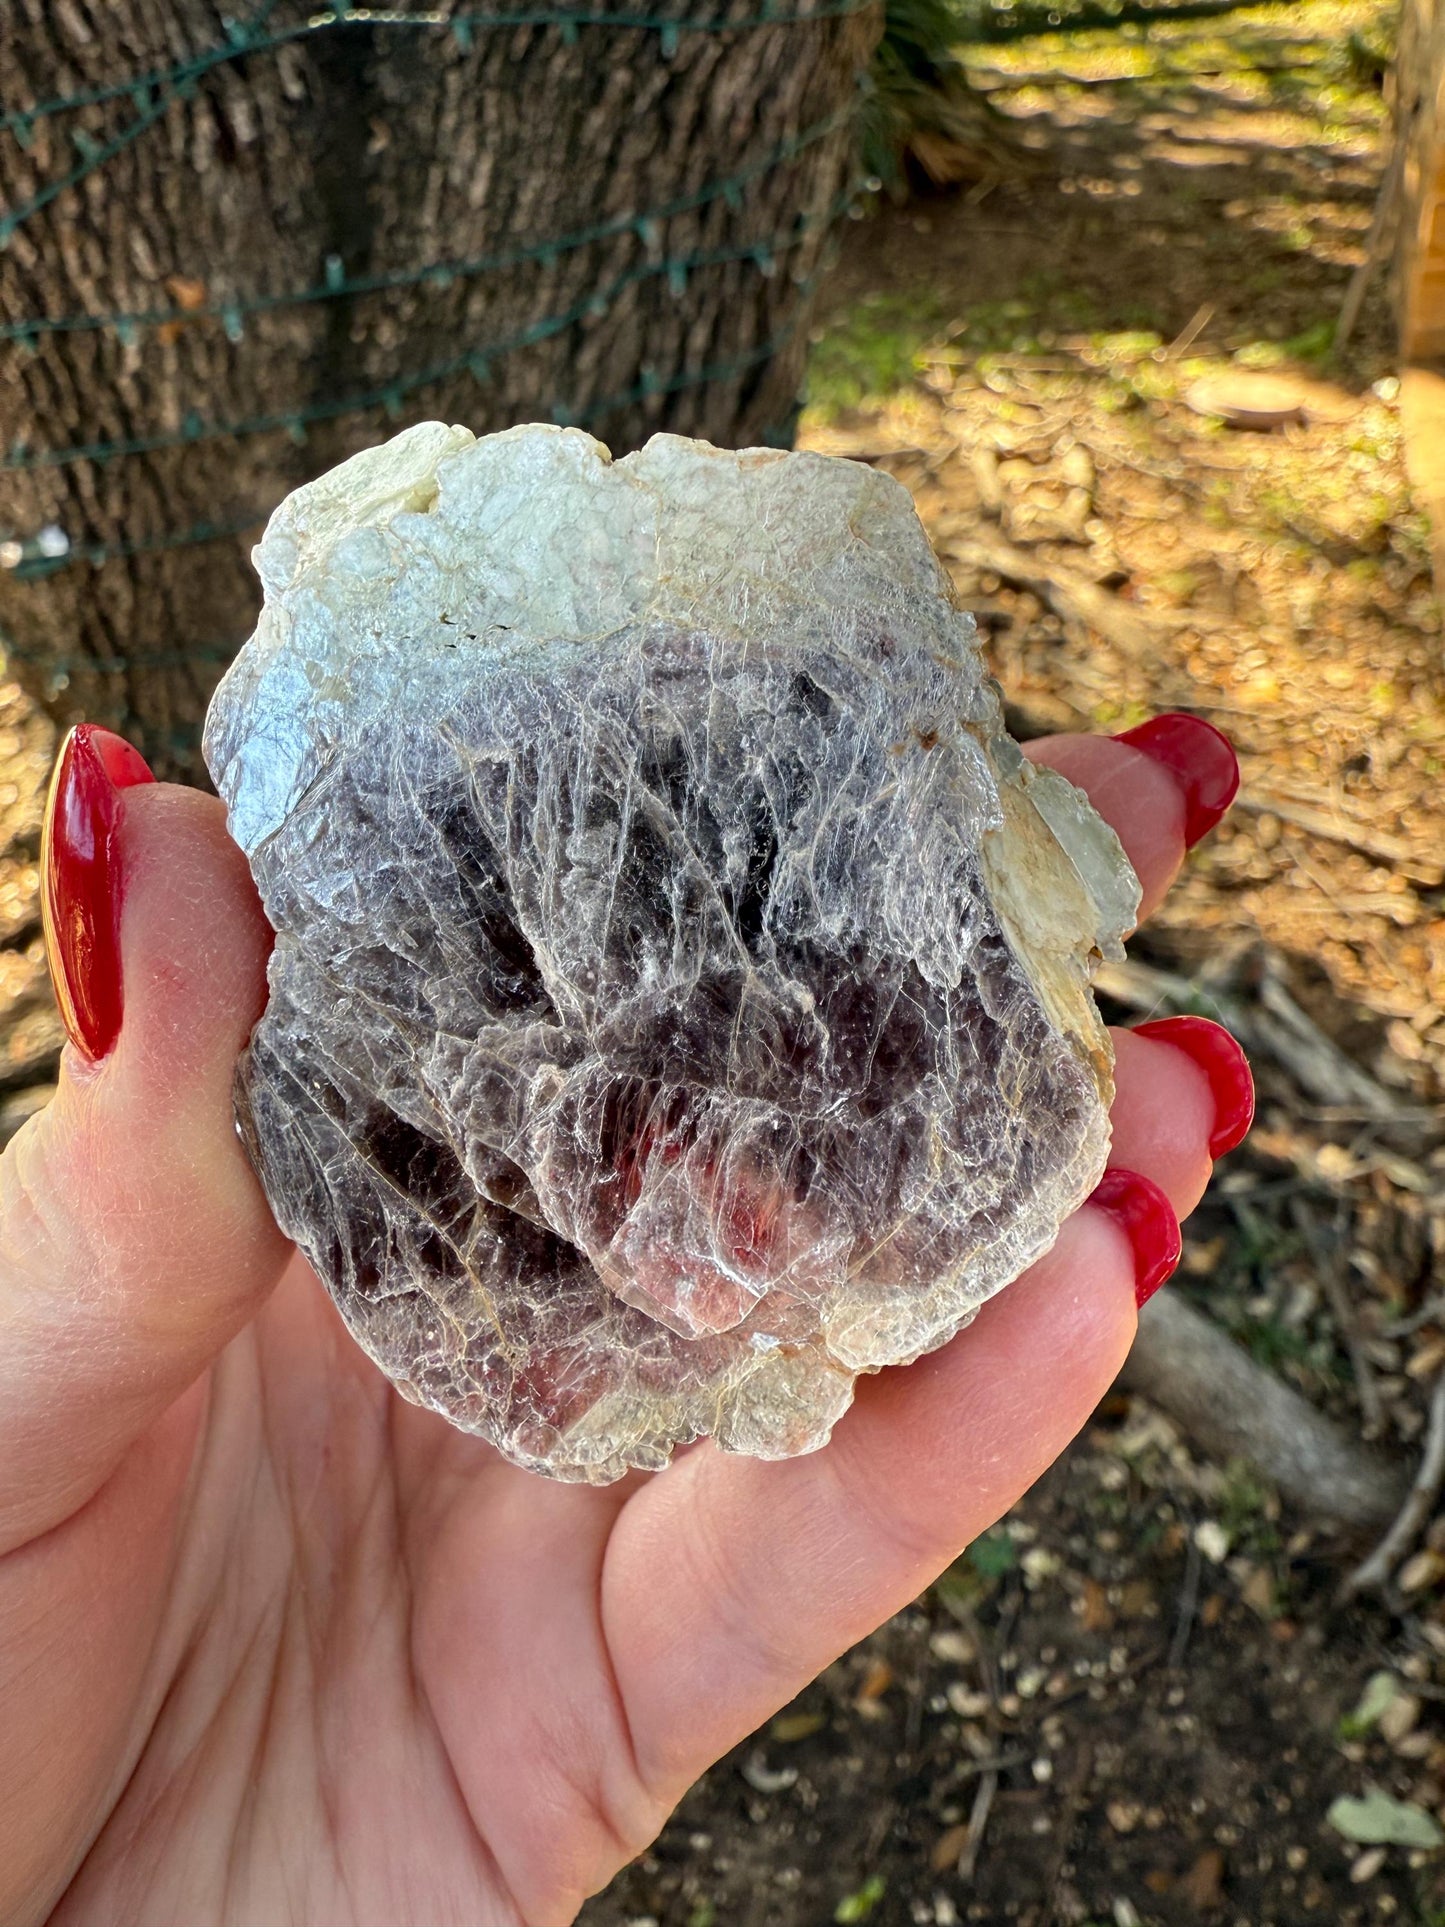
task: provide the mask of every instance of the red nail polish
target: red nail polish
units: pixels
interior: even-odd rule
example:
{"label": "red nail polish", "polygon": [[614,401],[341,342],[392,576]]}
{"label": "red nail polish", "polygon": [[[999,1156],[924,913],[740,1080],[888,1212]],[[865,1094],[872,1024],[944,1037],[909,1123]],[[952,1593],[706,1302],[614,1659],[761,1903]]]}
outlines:
{"label": "red nail polish", "polygon": [[1185,841],[1191,848],[1218,823],[1237,794],[1240,767],[1229,739],[1213,725],[1194,715],[1177,712],[1163,714],[1119,735],[1115,740],[1130,744],[1169,770],[1181,784],[1185,799]]}
{"label": "red nail polish", "polygon": [[1185,1052],[1208,1077],[1215,1108],[1215,1120],[1209,1143],[1210,1158],[1217,1159],[1237,1146],[1247,1134],[1253,1120],[1255,1107],[1254,1083],[1245,1054],[1238,1042],[1223,1026],[1203,1017],[1184,1015],[1135,1025],[1133,1033],[1166,1042]]}
{"label": "red nail polish", "polygon": [[123,1010],[120,932],[123,879],[118,865],[116,843],[123,789],[156,780],[138,752],[117,735],[96,725],[81,724],[72,729],[61,747],[50,789],[42,833],[42,912],[46,951],[59,1011],[70,1039],[91,1062],[107,1056],[119,1033]]}
{"label": "red nail polish", "polygon": [[1152,1181],[1127,1169],[1110,1169],[1086,1202],[1108,1213],[1125,1230],[1134,1252],[1136,1304],[1141,1307],[1175,1272],[1182,1253],[1182,1239],[1176,1215],[1165,1193]]}

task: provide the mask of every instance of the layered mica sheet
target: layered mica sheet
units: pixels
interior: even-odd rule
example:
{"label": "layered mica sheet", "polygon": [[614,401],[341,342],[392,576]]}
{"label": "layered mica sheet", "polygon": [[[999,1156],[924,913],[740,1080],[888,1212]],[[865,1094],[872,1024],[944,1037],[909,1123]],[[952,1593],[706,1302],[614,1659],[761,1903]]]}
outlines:
{"label": "layered mica sheet", "polygon": [[592,1482],[664,1463],[675,1443],[708,1433],[729,1449],[776,1457],[817,1447],[850,1400],[855,1375],[938,1346],[1048,1245],[1104,1167],[1111,1059],[1087,986],[1089,964],[1132,922],[1138,891],[1116,841],[1067,783],[1024,765],[904,490],[871,470],[811,455],[731,454],[666,436],[618,464],[581,432],[529,427],[486,439],[430,423],[349,462],[284,502],[256,554],[267,596],[258,631],[216,693],[205,752],[277,933],[268,1006],[237,1074],[238,1119],[278,1220],[319,1270],[354,1335],[399,1387],[528,1467]]}

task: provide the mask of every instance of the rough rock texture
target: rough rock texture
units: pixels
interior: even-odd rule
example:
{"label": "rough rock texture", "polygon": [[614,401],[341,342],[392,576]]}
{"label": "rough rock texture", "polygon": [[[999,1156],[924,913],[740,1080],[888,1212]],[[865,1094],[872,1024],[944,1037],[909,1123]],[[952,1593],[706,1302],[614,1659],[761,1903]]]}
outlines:
{"label": "rough rock texture", "polygon": [[850,1400],[854,1375],[937,1347],[1045,1248],[1103,1169],[1112,1066],[1087,971],[1133,921],[1138,888],[1116,840],[1067,782],[1024,764],[904,489],[850,462],[657,438],[621,463],[580,432],[529,426],[477,442],[466,429],[426,423],[348,462],[283,502],[255,555],[267,596],[258,630],[215,695],[205,754],[277,932],[268,1005],[237,1075],[239,1123],[281,1226],[302,1244],[360,1342],[405,1393],[553,1476],[605,1482],[703,1433],[730,1449],[777,1457],[817,1447]]}

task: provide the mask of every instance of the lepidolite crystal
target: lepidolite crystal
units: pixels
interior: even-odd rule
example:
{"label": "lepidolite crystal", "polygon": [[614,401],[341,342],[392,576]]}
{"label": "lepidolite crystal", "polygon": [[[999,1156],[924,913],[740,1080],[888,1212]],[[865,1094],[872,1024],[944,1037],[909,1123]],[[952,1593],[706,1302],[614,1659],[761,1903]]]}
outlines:
{"label": "lepidolite crystal", "polygon": [[807,454],[731,453],[665,435],[620,462],[581,432],[529,426],[478,441],[466,429],[426,423],[346,463],[281,504],[256,554],[267,597],[257,631],[215,695],[205,754],[276,931],[268,1005],[237,1073],[237,1117],[279,1223],[307,1252],[357,1339],[405,1394],[490,1440],[512,1461],[564,1478],[606,1482],[704,1433],[736,1452],[788,1456],[824,1443],[860,1372],[913,1359],[947,1339],[1047,1246],[1103,1170],[1113,1063],[1087,978],[1134,920],[1138,887],[1115,838],[1067,781],[1028,765],[1008,736],[968,618],[957,611],[904,489],[871,469]]}

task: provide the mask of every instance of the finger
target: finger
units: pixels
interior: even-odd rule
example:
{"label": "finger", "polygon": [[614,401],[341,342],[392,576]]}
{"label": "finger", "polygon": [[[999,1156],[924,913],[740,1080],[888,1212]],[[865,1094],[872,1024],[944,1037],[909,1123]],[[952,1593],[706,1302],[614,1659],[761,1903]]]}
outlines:
{"label": "finger", "polygon": [[[91,1051],[119,1026],[98,1063],[74,1046],[65,1053],[56,1098],[14,1141],[0,1166],[0,1547],[13,1547],[67,1517],[97,1490],[128,1445],[166,1410],[252,1312],[278,1274],[287,1251],[237,1139],[230,1106],[233,1066],[264,1001],[264,967],[271,939],[243,858],[226,834],[221,804],[194,791],[148,783],[124,790],[113,808],[109,887],[120,897],[118,982],[108,991],[82,979],[105,969],[106,877],[91,875],[80,893],[52,892],[79,935],[61,930],[58,948],[74,950],[61,1002],[73,1031]],[[46,888],[67,863],[64,827],[51,828]]]}
{"label": "finger", "polygon": [[661,1797],[671,1798],[709,1763],[792,1696],[834,1657],[919,1593],[962,1548],[1003,1514],[1073,1438],[1118,1371],[1135,1329],[1134,1257],[1123,1230],[1103,1213],[1087,1209],[1071,1219],[1052,1251],[983,1309],[973,1327],[914,1365],[860,1381],[856,1402],[823,1452],[777,1464],[734,1458],[702,1446],[632,1498],[613,1531],[602,1585],[604,1624],[642,1775]]}
{"label": "finger", "polygon": [[1115,1050],[1115,1097],[1111,1112],[1112,1141],[1108,1160],[1109,1168],[1136,1171],[1161,1186],[1181,1221],[1197,1205],[1205,1190],[1212,1167],[1209,1146],[1216,1119],[1216,1104],[1208,1078],[1196,1062],[1175,1046],[1118,1028],[1110,1030]]}
{"label": "finger", "polygon": [[1093,805],[1116,832],[1141,882],[1141,921],[1153,911],[1177,873],[1187,850],[1221,818],[1238,787],[1238,763],[1225,736],[1202,719],[1181,715],[1162,716],[1119,739],[1078,734],[1043,737],[1024,746],[1029,759],[1054,768],[1087,793]]}

